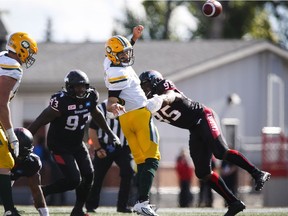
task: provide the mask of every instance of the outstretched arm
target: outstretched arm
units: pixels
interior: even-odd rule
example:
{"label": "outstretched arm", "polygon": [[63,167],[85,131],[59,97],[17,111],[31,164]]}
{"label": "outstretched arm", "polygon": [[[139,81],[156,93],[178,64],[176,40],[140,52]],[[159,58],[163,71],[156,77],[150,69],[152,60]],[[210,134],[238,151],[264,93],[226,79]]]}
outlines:
{"label": "outstretched arm", "polygon": [[172,90],[169,90],[164,93],[160,95],[155,94],[152,98],[148,99],[147,102],[148,102],[146,106],[149,111],[153,114],[157,112],[160,109],[165,106],[170,104],[174,102],[176,98],[178,93]]}
{"label": "outstretched arm", "polygon": [[177,96],[177,94],[179,95],[180,94],[172,90],[169,90],[167,91],[161,95],[163,98],[163,104],[162,106],[168,105],[174,102]]}
{"label": "outstretched arm", "polygon": [[142,35],[143,29],[144,31],[144,26],[140,25],[139,25],[133,28],[133,35],[131,39],[132,45],[134,45],[134,44]]}
{"label": "outstretched arm", "polygon": [[41,126],[45,125],[54,120],[55,118],[60,116],[61,115],[60,112],[57,111],[53,109],[49,106],[47,108],[43,110],[41,114],[37,117],[35,121],[30,124],[27,129],[34,135],[38,130]]}

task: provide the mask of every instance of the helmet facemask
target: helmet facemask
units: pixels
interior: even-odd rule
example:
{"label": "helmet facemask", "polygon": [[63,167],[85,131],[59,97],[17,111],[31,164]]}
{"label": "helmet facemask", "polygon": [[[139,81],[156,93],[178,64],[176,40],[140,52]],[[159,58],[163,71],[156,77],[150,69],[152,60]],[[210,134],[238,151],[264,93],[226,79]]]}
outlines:
{"label": "helmet facemask", "polygon": [[66,90],[70,96],[80,99],[86,98],[87,94],[88,94],[87,90],[89,89],[89,84],[83,84],[85,83],[81,84],[82,83],[78,84],[66,84]]}
{"label": "helmet facemask", "polygon": [[69,96],[74,97],[80,99],[86,98],[88,94],[88,90],[90,87],[89,83],[89,79],[88,77],[83,71],[79,70],[76,70],[69,72],[64,79],[65,85],[66,90],[69,95]]}
{"label": "helmet facemask", "polygon": [[156,89],[153,89],[153,87],[149,81],[147,80],[143,82],[141,82],[141,87],[143,90],[145,94],[148,99],[154,97],[152,96],[156,93]]}
{"label": "helmet facemask", "polygon": [[158,71],[152,70],[148,71],[146,71],[140,74],[139,78],[141,82],[141,87],[145,93],[147,98],[152,98],[154,94],[157,94],[157,86],[160,81],[163,80],[163,77]]}
{"label": "helmet facemask", "polygon": [[26,68],[28,68],[32,66],[36,60],[35,59],[33,56],[35,54],[32,50],[32,53],[30,49],[29,54],[29,55],[26,59],[25,64]]}
{"label": "helmet facemask", "polygon": [[131,47],[124,49],[124,51],[117,53],[116,56],[121,65],[124,67],[130,66],[134,64],[135,57],[134,56],[133,48]]}

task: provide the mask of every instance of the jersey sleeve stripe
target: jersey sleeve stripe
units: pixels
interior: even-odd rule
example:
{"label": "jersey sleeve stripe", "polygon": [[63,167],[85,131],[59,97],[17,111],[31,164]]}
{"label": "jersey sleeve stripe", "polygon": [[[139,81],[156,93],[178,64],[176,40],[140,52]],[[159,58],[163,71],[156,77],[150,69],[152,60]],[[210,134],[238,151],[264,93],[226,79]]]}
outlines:
{"label": "jersey sleeve stripe", "polygon": [[17,70],[21,72],[22,71],[20,67],[21,66],[13,65],[0,64],[0,67],[5,70]]}
{"label": "jersey sleeve stripe", "polygon": [[129,80],[128,79],[128,77],[126,76],[121,76],[117,77],[108,79],[109,83],[113,83],[111,84],[116,83],[117,83],[125,81]]}

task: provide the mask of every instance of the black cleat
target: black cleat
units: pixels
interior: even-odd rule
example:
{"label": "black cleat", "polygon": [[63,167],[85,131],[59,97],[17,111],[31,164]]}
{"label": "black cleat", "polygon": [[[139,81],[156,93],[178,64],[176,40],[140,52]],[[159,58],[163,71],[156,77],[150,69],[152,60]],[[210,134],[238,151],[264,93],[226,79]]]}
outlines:
{"label": "black cleat", "polygon": [[6,211],[3,216],[21,216],[19,211],[15,208],[14,209]]}
{"label": "black cleat", "polygon": [[87,208],[87,212],[96,213],[96,209],[91,208]]}
{"label": "black cleat", "polygon": [[228,206],[228,210],[224,216],[233,216],[242,211],[246,208],[245,204],[242,201],[238,200],[234,202]]}
{"label": "black cleat", "polygon": [[70,216],[89,216],[89,214],[88,213],[84,213],[82,209],[77,208],[73,208],[72,212],[71,212]]}
{"label": "black cleat", "polygon": [[123,207],[125,208],[121,207],[121,209],[119,206],[117,209],[117,212],[124,213],[132,213],[133,212],[131,208],[127,207]]}
{"label": "black cleat", "polygon": [[260,171],[255,174],[252,174],[252,175],[255,180],[255,190],[257,191],[261,191],[266,181],[268,181],[270,179],[271,175],[270,173],[264,171]]}

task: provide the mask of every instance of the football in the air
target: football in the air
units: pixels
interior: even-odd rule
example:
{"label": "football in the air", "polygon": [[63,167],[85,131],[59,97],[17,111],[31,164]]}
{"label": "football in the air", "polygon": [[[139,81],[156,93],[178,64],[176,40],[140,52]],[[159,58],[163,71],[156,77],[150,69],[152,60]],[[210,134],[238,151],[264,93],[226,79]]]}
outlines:
{"label": "football in the air", "polygon": [[221,3],[216,0],[208,0],[203,4],[202,8],[202,12],[205,16],[210,17],[216,17],[221,14],[222,10],[222,7]]}

